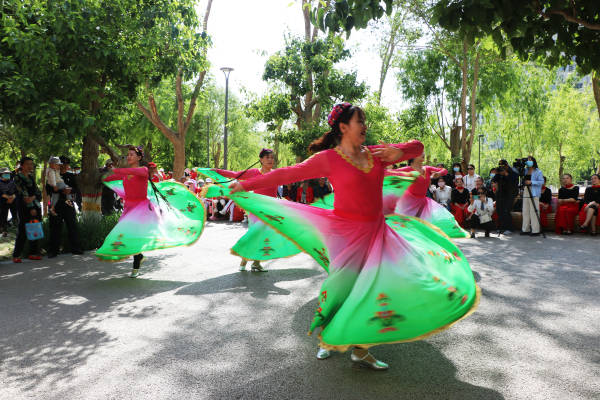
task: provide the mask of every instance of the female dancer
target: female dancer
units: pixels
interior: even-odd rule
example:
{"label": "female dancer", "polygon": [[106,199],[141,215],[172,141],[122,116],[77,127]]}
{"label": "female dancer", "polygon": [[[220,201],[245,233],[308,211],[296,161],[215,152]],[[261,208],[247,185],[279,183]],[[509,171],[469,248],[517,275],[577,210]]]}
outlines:
{"label": "female dancer", "polygon": [[[471,271],[462,253],[441,232],[413,217],[390,216],[388,223],[395,225],[395,229],[389,228],[382,211],[382,187],[385,167],[405,159],[414,158],[423,153],[423,145],[417,141],[395,145],[363,146],[366,131],[364,111],[347,103],[335,105],[327,120],[332,129],[310,145],[309,150],[315,154],[302,163],[245,181],[232,183],[229,196],[237,203],[292,240],[328,271],[329,275],[322,285],[318,306],[309,332],[321,326],[319,358],[327,358],[329,350],[345,351],[353,346],[352,361],[377,370],[387,369],[388,365],[375,359],[368,351],[369,347],[379,344],[418,340],[445,329],[472,311],[477,305],[478,291]],[[239,193],[322,176],[327,176],[335,189],[334,210],[329,210],[291,202],[282,202],[252,193]]]}
{"label": "female dancer", "polygon": [[[245,271],[248,260],[253,260],[251,271],[262,272],[268,271],[260,264],[260,261],[292,256],[300,252],[296,246],[287,239],[276,232],[253,215],[249,213],[248,222],[248,231],[231,249],[232,254],[238,255],[242,258],[239,269],[241,271]],[[262,149],[258,156],[262,167],[237,172],[220,169],[214,169],[212,170],[226,177],[233,178],[243,181],[272,172],[274,163],[274,152],[270,149]],[[256,193],[275,198],[277,197],[277,185],[260,189],[254,192]]]}
{"label": "female dancer", "polygon": [[[132,147],[128,150],[127,161],[129,168],[118,168],[113,170],[113,174],[105,178],[104,182],[124,200],[124,209],[118,223],[108,235],[103,244],[96,252],[98,259],[106,261],[118,261],[133,256],[133,267],[130,277],[137,278],[143,257],[142,251],[192,244],[198,239],[202,231],[205,219],[204,208],[198,199],[184,185],[174,182],[161,182],[155,185],[151,180],[147,167],[140,166],[143,155],[142,147]],[[149,182],[152,188],[152,192],[147,191]],[[158,204],[160,197],[163,207]]]}
{"label": "female dancer", "polygon": [[468,237],[468,233],[460,227],[453,215],[444,207],[432,199],[426,196],[428,187],[432,177],[436,178],[447,174],[446,169],[427,166],[423,166],[424,158],[424,154],[420,155],[408,161],[409,166],[394,170],[388,170],[385,175],[394,175],[395,172],[410,172],[415,171],[420,174],[414,182],[396,203],[395,213],[405,215],[414,216],[425,220],[440,228],[445,233],[449,236],[455,238],[461,238]]}

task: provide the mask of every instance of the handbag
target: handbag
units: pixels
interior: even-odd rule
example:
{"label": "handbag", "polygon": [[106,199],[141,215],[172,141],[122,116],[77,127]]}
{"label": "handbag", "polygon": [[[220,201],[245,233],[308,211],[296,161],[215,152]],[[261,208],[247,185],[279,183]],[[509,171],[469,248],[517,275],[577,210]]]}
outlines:
{"label": "handbag", "polygon": [[25,224],[25,228],[27,237],[28,240],[33,241],[42,239],[44,237],[44,233],[42,227],[42,223],[36,220],[33,220],[33,221]]}

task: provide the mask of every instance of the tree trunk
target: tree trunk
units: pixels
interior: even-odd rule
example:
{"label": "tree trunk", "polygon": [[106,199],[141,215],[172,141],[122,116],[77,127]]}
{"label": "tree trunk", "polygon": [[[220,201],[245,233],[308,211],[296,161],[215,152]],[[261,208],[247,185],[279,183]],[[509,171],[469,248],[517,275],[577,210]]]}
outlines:
{"label": "tree trunk", "polygon": [[597,109],[600,118],[600,72],[594,71],[592,74],[592,86]]}
{"label": "tree trunk", "polygon": [[213,162],[213,168],[220,168],[220,164],[221,160],[220,161],[221,155],[221,143],[216,143],[216,146],[213,146],[212,152],[213,156],[212,160]]}
{"label": "tree trunk", "polygon": [[450,144],[451,158],[454,159],[460,157],[460,153],[461,149],[460,144],[460,135],[461,127],[456,125],[455,125],[451,128],[450,135]]}
{"label": "tree trunk", "polygon": [[465,146],[462,151],[462,155],[465,165],[469,165],[472,152],[472,150],[477,124],[476,102],[477,94],[478,79],[479,69],[479,61],[480,55],[478,51],[476,58],[473,70],[473,79],[471,91],[470,103],[471,123],[471,127],[469,136]]}
{"label": "tree trunk", "polygon": [[96,127],[91,127],[89,132],[84,139],[82,149],[81,171],[80,178],[80,187],[82,194],[82,212],[84,216],[89,215],[95,215],[100,216],[101,211],[100,202],[101,198],[102,184],[100,180],[100,173],[98,168],[99,144],[91,138],[93,130],[94,132]]}
{"label": "tree trunk", "polygon": [[183,176],[185,168],[185,142],[180,140],[173,143],[174,151],[174,155],[173,170],[176,175],[175,176],[179,177]]}
{"label": "tree trunk", "polygon": [[43,215],[47,215],[48,211],[48,197],[47,193],[45,189],[46,183],[46,176],[45,172],[47,168],[47,161],[44,161],[43,166],[41,177],[41,181],[42,203],[42,213]]}
{"label": "tree trunk", "polygon": [[[468,45],[466,37],[463,41],[463,50],[461,66],[462,84],[460,109],[461,115],[461,131],[460,146],[461,150],[466,148],[466,139],[467,133],[466,129],[467,119],[467,104],[466,106],[467,98],[468,76],[468,70],[467,55]],[[464,159],[462,159],[460,163],[464,164]]]}

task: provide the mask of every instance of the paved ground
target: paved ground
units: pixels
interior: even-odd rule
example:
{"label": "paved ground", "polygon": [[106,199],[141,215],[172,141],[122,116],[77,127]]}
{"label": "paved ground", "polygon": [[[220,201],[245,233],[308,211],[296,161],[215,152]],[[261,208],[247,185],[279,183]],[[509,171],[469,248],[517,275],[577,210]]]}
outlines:
{"label": "paved ground", "polygon": [[64,257],[19,265],[0,263],[0,399],[476,399],[598,399],[600,395],[600,266],[599,255],[600,238],[576,237],[467,239],[458,242],[468,257],[484,294],[478,312],[449,330],[425,341],[373,348],[374,354],[392,365],[388,372],[375,372],[351,366],[348,354],[338,354],[326,361],[315,360],[316,339],[306,335],[324,273],[305,255],[267,263],[271,270],[267,274],[237,273],[237,260],[227,250],[244,231],[239,225],[209,224],[201,240],[192,247],[151,253],[143,267],[145,274],[135,281],[126,277],[130,263],[99,263],[92,255]]}

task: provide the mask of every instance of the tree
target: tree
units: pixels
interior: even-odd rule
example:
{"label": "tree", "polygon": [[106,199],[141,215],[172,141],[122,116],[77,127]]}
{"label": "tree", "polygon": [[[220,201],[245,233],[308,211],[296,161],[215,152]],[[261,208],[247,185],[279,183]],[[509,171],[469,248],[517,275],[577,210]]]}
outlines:
{"label": "tree", "polygon": [[345,31],[349,34],[352,29],[363,29],[367,27],[369,22],[373,20],[379,20],[385,15],[391,15],[393,7],[394,0],[332,0],[328,1],[322,1],[320,5],[324,3],[326,7],[313,7],[310,14],[313,24],[323,31],[330,31],[336,33],[341,31]]}
{"label": "tree", "polygon": [[73,143],[83,139],[81,185],[84,196],[84,211],[99,212],[99,197],[100,185],[98,167],[99,146],[117,161],[120,155],[110,145],[106,130],[115,111],[135,98],[137,89],[149,76],[153,82],[170,73],[182,54],[193,54],[197,43],[203,40],[199,35],[183,28],[197,20],[192,0],[167,1],[115,0],[107,3],[94,0],[68,0],[60,2],[48,2],[37,0],[11,0],[2,2],[2,40],[0,44],[3,66],[0,72],[0,116],[2,123],[23,129],[30,138],[38,137],[53,138],[42,143]]}
{"label": "tree", "polygon": [[483,0],[476,1],[467,0],[439,0],[434,8],[435,19],[442,27],[457,32],[462,36],[467,36],[474,28],[492,36],[504,56],[513,50],[523,59],[538,59],[551,66],[567,65],[575,61],[583,74],[592,73],[594,91],[598,112],[600,117],[600,55],[597,50],[600,46],[600,3],[596,0]]}
{"label": "tree", "polygon": [[[207,70],[206,56],[207,48],[207,43],[198,41],[193,50],[187,54],[181,54],[181,59],[177,61],[175,89],[177,112],[176,128],[171,128],[160,118],[155,99],[148,82],[146,84],[146,89],[148,100],[148,107],[144,106],[140,101],[136,102],[137,107],[152,124],[172,143],[174,150],[173,171],[176,176],[183,176],[186,163],[186,136],[192,122],[198,98]],[[189,99],[189,106],[186,113],[182,84],[183,79],[200,70],[193,91]],[[208,0],[202,26],[202,38],[206,38],[208,20],[213,0]],[[192,21],[186,28],[190,30],[195,29],[195,25]]]}

